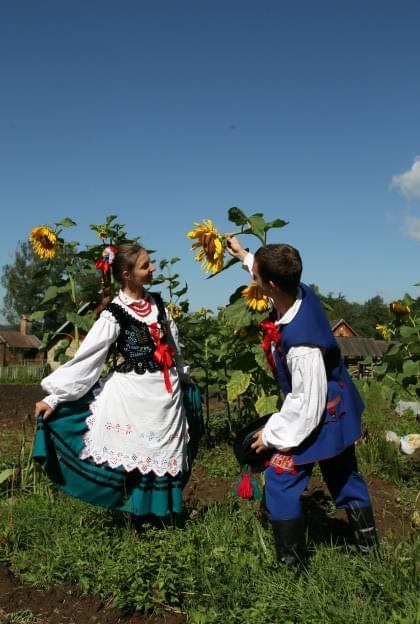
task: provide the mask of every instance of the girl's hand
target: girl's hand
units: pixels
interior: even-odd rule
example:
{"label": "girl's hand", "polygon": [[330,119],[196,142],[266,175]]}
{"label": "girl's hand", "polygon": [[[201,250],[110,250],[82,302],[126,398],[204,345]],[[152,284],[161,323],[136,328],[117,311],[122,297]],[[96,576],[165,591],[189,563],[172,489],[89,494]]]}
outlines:
{"label": "girl's hand", "polygon": [[233,257],[241,261],[243,261],[247,255],[248,251],[242,247],[239,241],[236,237],[226,233],[224,235],[227,240],[227,252]]}
{"label": "girl's hand", "polygon": [[50,407],[47,403],[43,401],[40,401],[35,404],[35,409],[34,414],[35,420],[42,412],[43,414],[43,418],[44,420],[48,418],[54,410],[54,409]]}

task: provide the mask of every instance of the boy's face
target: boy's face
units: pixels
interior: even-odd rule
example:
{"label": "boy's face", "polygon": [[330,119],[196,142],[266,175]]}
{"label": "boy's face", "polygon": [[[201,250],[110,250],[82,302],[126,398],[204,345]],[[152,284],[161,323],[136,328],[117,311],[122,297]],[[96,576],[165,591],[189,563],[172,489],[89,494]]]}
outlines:
{"label": "boy's face", "polygon": [[252,269],[252,275],[254,280],[256,284],[263,294],[267,295],[269,296],[272,290],[270,284],[264,282],[261,277],[259,273],[259,269],[257,261],[254,260],[254,263]]}

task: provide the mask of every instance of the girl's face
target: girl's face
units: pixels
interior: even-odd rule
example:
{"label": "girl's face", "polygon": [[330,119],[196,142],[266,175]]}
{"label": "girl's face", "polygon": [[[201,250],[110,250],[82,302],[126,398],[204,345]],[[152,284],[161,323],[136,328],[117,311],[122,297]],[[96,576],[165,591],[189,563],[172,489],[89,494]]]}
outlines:
{"label": "girl's face", "polygon": [[155,270],[155,266],[151,263],[149,255],[145,250],[141,250],[138,255],[134,266],[131,271],[124,271],[123,274],[127,285],[136,287],[140,287],[146,284],[151,284],[153,277],[153,271]]}

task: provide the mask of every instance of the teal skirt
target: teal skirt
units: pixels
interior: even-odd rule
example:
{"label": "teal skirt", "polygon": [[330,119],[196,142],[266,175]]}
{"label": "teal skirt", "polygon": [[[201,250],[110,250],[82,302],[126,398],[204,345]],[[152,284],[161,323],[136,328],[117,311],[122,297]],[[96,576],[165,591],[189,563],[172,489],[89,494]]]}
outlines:
{"label": "teal skirt", "polygon": [[183,386],[183,397],[189,428],[190,439],[187,450],[189,470],[174,476],[169,475],[157,476],[153,473],[143,474],[136,470],[127,472],[120,468],[111,468],[108,464],[96,465],[89,459],[80,460],[79,456],[84,446],[84,436],[87,430],[86,419],[90,416],[89,405],[94,399],[92,389],[79,400],[60,404],[47,420],[43,420],[42,415],[38,417],[34,444],[33,457],[44,469],[50,479],[59,489],[65,493],[92,504],[116,510],[129,512],[137,516],[142,516],[152,514],[163,517],[172,512],[179,513],[183,510],[182,491],[189,477],[192,462],[197,452],[199,440],[204,431],[202,414],[200,393],[197,387]]}

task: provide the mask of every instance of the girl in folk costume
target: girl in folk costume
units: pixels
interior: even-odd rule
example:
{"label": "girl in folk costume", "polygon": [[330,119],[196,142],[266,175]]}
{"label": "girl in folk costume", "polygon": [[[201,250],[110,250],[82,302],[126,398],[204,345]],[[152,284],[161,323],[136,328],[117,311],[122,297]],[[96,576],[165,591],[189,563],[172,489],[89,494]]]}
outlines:
{"label": "girl in folk costume", "polygon": [[322,473],[337,507],[345,509],[358,546],[362,551],[377,546],[377,537],[369,494],[364,480],[358,471],[354,445],[361,436],[361,416],[364,406],[356,388],[343,364],[339,349],[320,301],[311,289],[300,281],[302,266],[299,251],[288,245],[267,245],[260,248],[254,256],[246,251],[234,236],[227,235],[229,253],[243,262],[245,267],[251,272],[258,288],[271,299],[272,309],[271,319],[260,324],[265,334],[262,345],[285,399],[279,412],[272,414],[262,428],[256,428],[251,446],[257,454],[268,455],[265,472],[265,499],[273,530],[278,559],[291,565],[301,562],[305,554],[305,531],[303,519],[301,495],[307,486],[315,462],[319,462]]}
{"label": "girl in folk costume", "polygon": [[[117,248],[112,264],[113,275],[122,287],[118,294],[103,310],[73,358],[45,378],[40,384],[49,395],[35,405],[35,415],[38,419],[34,456],[44,467],[51,480],[63,491],[93,504],[129,512],[137,516],[153,515],[160,516],[182,511],[182,489],[189,473],[187,408],[200,412],[199,390],[192,386],[179,348],[177,328],[157,293],[148,292],[147,287],[152,281],[154,267],[146,250],[138,244],[124,243]],[[100,378],[101,372],[113,344],[122,360],[107,377]]]}

